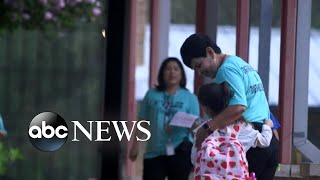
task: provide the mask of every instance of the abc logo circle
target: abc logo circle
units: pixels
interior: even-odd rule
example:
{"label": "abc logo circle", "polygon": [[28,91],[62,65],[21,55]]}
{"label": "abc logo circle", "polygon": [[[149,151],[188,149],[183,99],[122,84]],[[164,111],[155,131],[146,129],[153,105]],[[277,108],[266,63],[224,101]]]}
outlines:
{"label": "abc logo circle", "polygon": [[33,146],[42,151],[50,152],[55,151],[62,147],[65,143],[67,141],[68,133],[68,128],[66,123],[64,119],[59,115],[55,113],[51,112],[42,112],[33,118],[29,126],[28,135],[29,133],[29,139]]}

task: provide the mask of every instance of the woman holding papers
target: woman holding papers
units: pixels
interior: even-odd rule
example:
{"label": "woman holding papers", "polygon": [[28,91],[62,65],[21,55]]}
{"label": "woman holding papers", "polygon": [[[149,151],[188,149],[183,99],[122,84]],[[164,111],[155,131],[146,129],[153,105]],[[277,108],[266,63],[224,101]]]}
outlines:
{"label": "woman holding papers", "polygon": [[[178,112],[183,112],[197,116],[199,116],[199,105],[196,96],[186,89],[186,76],[181,62],[176,58],[170,57],[165,59],[161,65],[158,76],[158,85],[147,92],[142,102],[138,116],[141,119],[150,121],[150,127],[151,137],[148,141],[144,155],[143,168],[143,180],[164,180],[166,177],[169,180],[187,180],[192,166],[190,159],[191,145],[190,129],[185,127],[171,126],[169,125],[174,116]],[[130,150],[130,159],[135,161],[139,152],[138,141],[134,141],[133,145]]]}

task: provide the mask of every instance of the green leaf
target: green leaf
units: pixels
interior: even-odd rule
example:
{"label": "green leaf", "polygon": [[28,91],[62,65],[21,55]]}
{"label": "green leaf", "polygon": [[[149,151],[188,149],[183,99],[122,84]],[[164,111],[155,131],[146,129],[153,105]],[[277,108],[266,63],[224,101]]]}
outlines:
{"label": "green leaf", "polygon": [[9,146],[7,146],[1,142],[0,143],[0,175],[4,175],[6,173],[8,165],[11,163],[13,163],[18,160],[22,160],[23,158],[23,156],[21,152],[18,148],[13,148]]}
{"label": "green leaf", "polygon": [[9,151],[9,156],[10,156],[12,161],[21,160],[23,159],[23,156],[20,150],[16,148],[10,148]]}

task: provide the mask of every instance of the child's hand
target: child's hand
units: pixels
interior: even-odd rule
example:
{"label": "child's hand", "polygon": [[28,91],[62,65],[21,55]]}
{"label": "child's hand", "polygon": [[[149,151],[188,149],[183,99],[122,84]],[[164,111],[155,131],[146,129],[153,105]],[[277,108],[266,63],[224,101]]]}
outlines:
{"label": "child's hand", "polygon": [[265,122],[264,123],[270,127],[273,128],[274,127],[273,123],[271,119],[265,119]]}

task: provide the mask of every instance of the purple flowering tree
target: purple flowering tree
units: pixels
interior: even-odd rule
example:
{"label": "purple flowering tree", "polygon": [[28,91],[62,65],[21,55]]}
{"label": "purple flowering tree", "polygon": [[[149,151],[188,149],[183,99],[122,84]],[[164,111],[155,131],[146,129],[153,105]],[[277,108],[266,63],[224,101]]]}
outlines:
{"label": "purple flowering tree", "polygon": [[94,21],[102,15],[103,9],[102,0],[0,0],[0,32],[9,31],[13,31],[17,28],[20,27],[31,30],[35,29],[46,30],[52,28],[56,28],[69,29],[75,27],[77,23],[82,22],[87,22]]}

